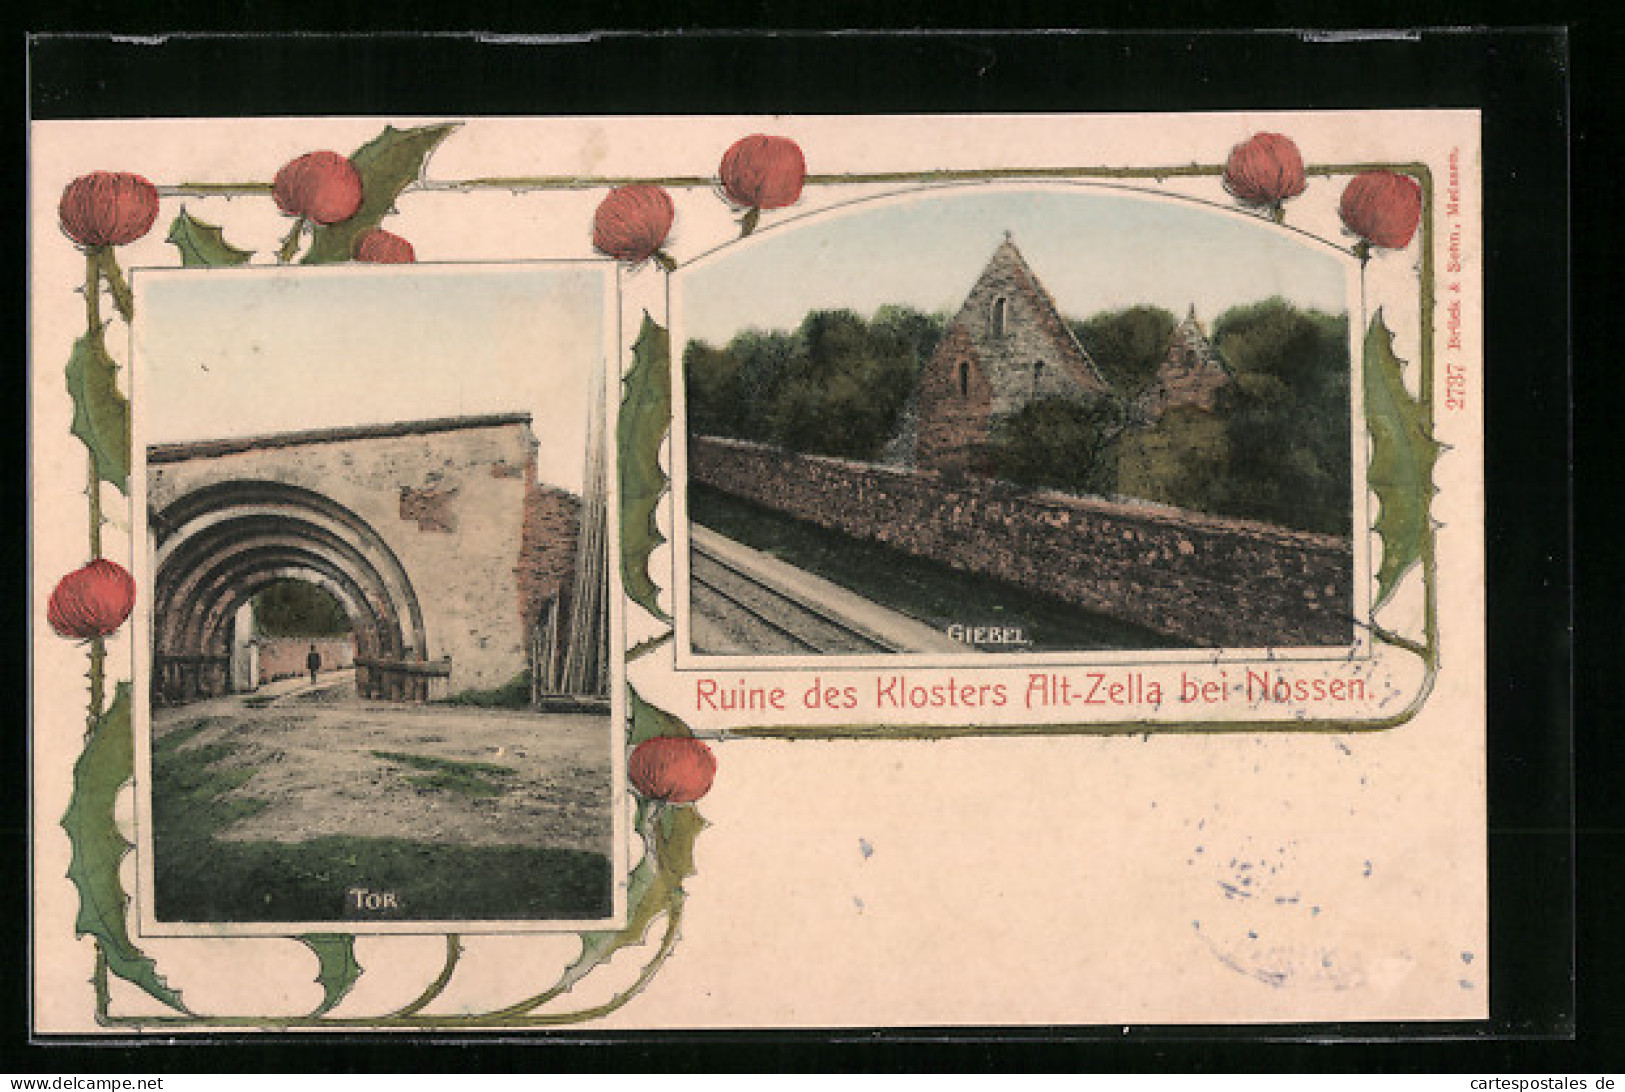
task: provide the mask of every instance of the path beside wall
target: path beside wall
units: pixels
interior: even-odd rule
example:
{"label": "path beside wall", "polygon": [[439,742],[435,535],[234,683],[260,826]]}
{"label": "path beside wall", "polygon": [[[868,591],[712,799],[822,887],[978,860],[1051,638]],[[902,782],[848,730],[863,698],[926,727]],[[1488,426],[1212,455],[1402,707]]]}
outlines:
{"label": "path beside wall", "polygon": [[258,659],[260,684],[308,673],[307,657],[312,644],[316,648],[322,660],[320,670],[324,672],[352,667],[354,663],[354,638],[349,636],[330,637],[261,637]]}
{"label": "path beside wall", "polygon": [[692,436],[687,449],[690,479],[810,522],[971,572],[996,578],[1205,646],[1236,647],[1346,645],[1352,641],[1352,549],[1347,539],[1179,510],[1046,493],[1021,493],[997,482],[946,482],[935,475],[823,457],[803,456],[744,441]]}

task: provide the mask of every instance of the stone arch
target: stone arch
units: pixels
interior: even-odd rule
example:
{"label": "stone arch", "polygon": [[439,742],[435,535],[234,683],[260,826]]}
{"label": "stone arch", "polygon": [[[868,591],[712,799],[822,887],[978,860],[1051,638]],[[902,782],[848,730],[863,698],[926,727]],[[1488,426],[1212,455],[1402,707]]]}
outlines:
{"label": "stone arch", "polygon": [[311,582],[333,595],[352,622],[358,656],[384,660],[425,660],[428,648],[421,606],[404,566],[374,528],[349,508],[313,490],[274,481],[232,480],[187,492],[151,517],[156,539],[154,606],[154,684],[166,698],[206,696],[225,692],[230,622],[238,607],[269,584],[284,578]]}

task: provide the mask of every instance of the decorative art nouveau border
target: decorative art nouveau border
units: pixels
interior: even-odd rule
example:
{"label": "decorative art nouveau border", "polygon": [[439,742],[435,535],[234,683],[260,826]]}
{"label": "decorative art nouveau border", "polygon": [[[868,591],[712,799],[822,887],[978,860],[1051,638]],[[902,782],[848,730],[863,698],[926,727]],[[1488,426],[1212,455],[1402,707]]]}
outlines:
{"label": "decorative art nouveau border", "polygon": [[[682,720],[630,691],[627,743],[642,858],[631,871],[627,924],[619,930],[580,933],[581,954],[558,975],[518,1002],[482,1011],[431,1012],[457,974],[465,938],[447,933],[442,964],[409,1004],[366,1015],[331,1015],[363,975],[352,933],[307,934],[297,938],[317,957],[323,1001],[302,1016],[195,1012],[132,937],[120,865],[130,848],[115,818],[115,800],[134,777],[130,682],[118,680],[109,701],[106,643],[130,615],[136,585],[118,564],[103,557],[102,485],[127,492],[130,461],[129,404],[120,387],[110,330],[131,320],[134,304],[117,253],[155,227],[161,199],[223,196],[273,202],[292,222],[277,256],[278,263],[411,262],[413,244],[384,227],[397,202],[428,191],[604,191],[590,226],[596,250],[629,266],[677,267],[664,248],[675,217],[668,190],[712,189],[736,211],[741,238],[800,200],[806,188],[971,180],[1103,179],[1151,189],[1171,178],[1211,181],[1213,202],[1230,200],[1291,231],[1291,201],[1310,187],[1341,186],[1340,214],[1362,269],[1416,250],[1420,337],[1413,384],[1379,306],[1364,329],[1364,403],[1371,457],[1367,482],[1381,509],[1373,527],[1383,546],[1368,625],[1378,640],[1418,660],[1424,679],[1404,708],[1373,719],[1321,721],[1292,727],[1341,732],[1395,727],[1413,718],[1430,696],[1440,661],[1435,524],[1430,515],[1435,457],[1436,180],[1425,162],[1304,163],[1289,135],[1259,133],[1232,149],[1194,149],[1203,162],[1138,166],[809,174],[800,148],[788,138],[751,134],[728,148],[714,177],[488,177],[443,182],[426,177],[425,162],[459,126],[435,124],[384,131],[348,156],[316,151],[291,162],[273,179],[229,183],[155,182],[127,173],[95,172],[72,181],[59,201],[62,232],[84,256],[84,328],[64,369],[74,408],[70,429],[86,448],[87,565],[60,578],[50,599],[49,624],[63,639],[81,643],[88,660],[85,729],[63,825],[72,843],[71,878],[78,893],[77,934],[93,938],[95,1020],[109,1028],[409,1029],[546,1028],[595,1020],[621,1008],[648,984],[678,941],[696,837],[706,824],[696,806],[717,768],[711,751]],[[622,580],[628,597],[662,627],[625,653],[629,663],[651,655],[671,641],[671,618],[650,575],[650,558],[663,541],[656,516],[671,487],[660,454],[671,424],[671,351],[666,329],[645,313],[624,380],[618,426]],[[222,230],[180,207],[165,236],[185,267],[234,267],[250,259]],[[572,1008],[568,994],[623,949],[641,949],[642,970],[602,1005]],[[1422,618],[1415,632],[1398,632],[1376,618],[1412,569],[1420,571]],[[1147,724],[1129,722],[999,728],[998,733],[1143,732]],[[131,983],[164,1007],[162,1016],[118,1011],[111,980]],[[1236,720],[1185,726],[1203,732],[1280,729],[1280,722]],[[897,729],[896,735],[955,735],[986,728]],[[793,734],[837,737],[854,731],[797,729]]]}

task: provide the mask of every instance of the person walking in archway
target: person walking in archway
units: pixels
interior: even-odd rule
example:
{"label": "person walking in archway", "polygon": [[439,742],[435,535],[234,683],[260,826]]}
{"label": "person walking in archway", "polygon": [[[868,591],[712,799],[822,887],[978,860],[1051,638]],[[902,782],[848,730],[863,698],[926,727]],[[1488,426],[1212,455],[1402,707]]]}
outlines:
{"label": "person walking in archway", "polygon": [[306,659],[307,668],[310,674],[311,684],[315,685],[319,668],[321,664],[321,656],[314,643],[312,643]]}

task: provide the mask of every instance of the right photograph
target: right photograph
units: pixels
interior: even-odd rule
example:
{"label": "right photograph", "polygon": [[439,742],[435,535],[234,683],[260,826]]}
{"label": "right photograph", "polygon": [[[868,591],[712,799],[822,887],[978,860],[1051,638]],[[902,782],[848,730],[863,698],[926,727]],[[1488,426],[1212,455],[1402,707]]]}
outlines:
{"label": "right photograph", "polygon": [[1091,184],[968,184],[856,201],[743,238],[683,267],[673,314],[685,409],[687,628],[689,651],[700,656],[1035,653],[1092,650],[1346,648],[1354,635],[1358,473],[1350,310],[1359,311],[1358,262],[1344,246],[1245,212]]}

